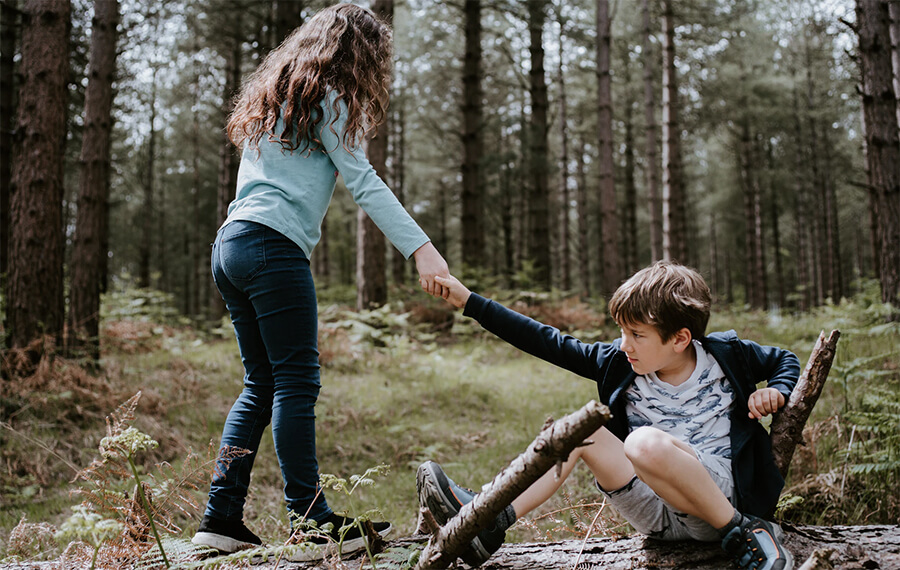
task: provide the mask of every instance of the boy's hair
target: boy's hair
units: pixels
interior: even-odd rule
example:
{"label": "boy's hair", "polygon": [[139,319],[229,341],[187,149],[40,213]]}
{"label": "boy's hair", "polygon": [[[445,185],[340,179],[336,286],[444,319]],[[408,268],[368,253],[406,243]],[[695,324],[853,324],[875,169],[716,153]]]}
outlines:
{"label": "boy's hair", "polygon": [[612,318],[621,326],[628,324],[645,324],[653,326],[659,333],[663,342],[668,342],[681,328],[687,328],[694,339],[704,336],[710,313],[711,295],[708,287],[701,275],[694,269],[668,261],[660,261],[636,273],[617,289],[608,305]]}

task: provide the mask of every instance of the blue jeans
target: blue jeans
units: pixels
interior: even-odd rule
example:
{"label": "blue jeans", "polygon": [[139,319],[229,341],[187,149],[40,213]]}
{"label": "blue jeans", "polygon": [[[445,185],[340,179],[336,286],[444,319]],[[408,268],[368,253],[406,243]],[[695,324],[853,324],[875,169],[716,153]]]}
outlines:
{"label": "blue jeans", "polygon": [[320,388],[317,342],[317,301],[308,258],[297,245],[275,230],[254,222],[234,221],[221,228],[213,245],[211,264],[214,281],[230,313],[245,371],[243,389],[226,418],[220,450],[229,447],[246,449],[251,453],[229,461],[220,460],[212,482],[205,514],[218,519],[234,521],[241,520],[252,468],[263,432],[271,420],[274,443],[284,483],[284,498],[290,511],[321,522],[332,513],[319,487],[315,440],[315,406]]}

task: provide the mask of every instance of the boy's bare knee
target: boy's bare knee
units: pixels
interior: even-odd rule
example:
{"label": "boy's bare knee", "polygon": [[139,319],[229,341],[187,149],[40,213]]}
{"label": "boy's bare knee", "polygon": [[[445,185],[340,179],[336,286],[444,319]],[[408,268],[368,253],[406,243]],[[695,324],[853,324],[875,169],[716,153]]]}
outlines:
{"label": "boy's bare knee", "polygon": [[671,449],[672,445],[669,436],[660,430],[649,427],[640,427],[628,435],[624,443],[625,455],[637,469],[647,466],[657,465]]}

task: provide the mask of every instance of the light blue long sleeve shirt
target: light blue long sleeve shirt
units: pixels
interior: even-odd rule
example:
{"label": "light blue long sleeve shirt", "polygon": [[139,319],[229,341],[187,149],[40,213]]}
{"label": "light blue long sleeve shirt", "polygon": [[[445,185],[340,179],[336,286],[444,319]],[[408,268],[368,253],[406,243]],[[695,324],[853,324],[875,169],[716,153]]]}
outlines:
{"label": "light blue long sleeve shirt", "polygon": [[[238,174],[235,200],[229,205],[227,218],[223,226],[235,220],[253,221],[267,226],[281,233],[297,244],[309,258],[321,235],[321,225],[333,195],[338,174],[342,176],[354,200],[367,214],[404,257],[408,258],[429,239],[378,175],[359,144],[348,144],[350,151],[344,148],[342,137],[348,112],[346,104],[341,100],[337,121],[332,125],[334,114],[332,103],[338,96],[332,90],[323,103],[323,120],[315,127],[324,147],[308,154],[303,145],[295,152],[284,151],[279,143],[270,141],[265,133],[259,142],[259,152],[245,145]],[[279,119],[274,132],[283,133],[284,123]]]}

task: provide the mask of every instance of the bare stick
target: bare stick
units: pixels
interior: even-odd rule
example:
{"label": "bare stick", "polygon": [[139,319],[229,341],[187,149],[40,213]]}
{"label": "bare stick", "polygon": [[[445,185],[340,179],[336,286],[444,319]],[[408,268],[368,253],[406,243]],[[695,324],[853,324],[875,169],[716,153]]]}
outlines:
{"label": "bare stick", "polygon": [[420,557],[416,570],[440,569],[449,567],[464,550],[472,539],[482,530],[490,525],[501,511],[559,461],[565,461],[572,450],[604,425],[610,416],[608,408],[592,400],[579,410],[553,423],[547,423],[526,451],[515,459],[503,470],[473,500],[462,508],[458,515],[450,519],[431,539]]}
{"label": "bare stick", "polygon": [[783,477],[786,476],[797,444],[803,442],[802,432],[815,404],[818,399],[828,375],[835,355],[836,347],[841,332],[833,329],[826,340],[824,330],[820,333],[819,338],[801,375],[786,405],[774,418],[771,425],[771,434],[773,453],[776,464]]}

